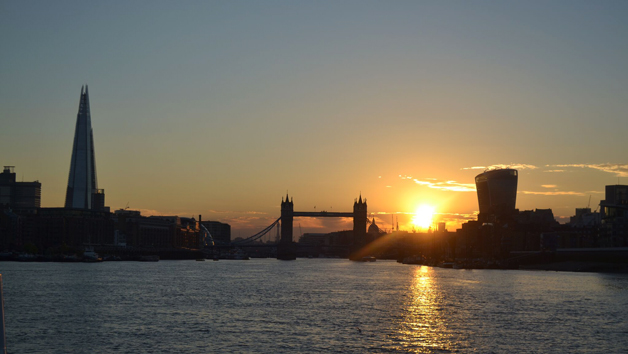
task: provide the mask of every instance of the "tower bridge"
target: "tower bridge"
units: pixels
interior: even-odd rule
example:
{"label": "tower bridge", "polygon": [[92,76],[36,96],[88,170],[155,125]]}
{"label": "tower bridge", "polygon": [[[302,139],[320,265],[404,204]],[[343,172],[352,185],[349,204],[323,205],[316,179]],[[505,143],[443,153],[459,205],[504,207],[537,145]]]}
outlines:
{"label": "tower bridge", "polygon": [[259,240],[267,234],[276,226],[280,224],[281,233],[279,242],[276,244],[266,244],[265,247],[277,247],[277,259],[284,260],[292,260],[296,259],[297,246],[293,239],[293,221],[294,217],[328,217],[353,218],[353,233],[349,248],[350,254],[353,255],[366,244],[367,238],[367,204],[366,199],[362,199],[361,195],[355,199],[352,212],[335,212],[321,211],[317,212],[307,211],[294,211],[294,203],[287,193],[285,200],[282,197],[281,208],[281,216],[268,226],[257,233],[245,239],[239,241],[233,242],[229,245],[214,245],[217,247],[231,247],[235,246],[240,247],[259,247],[252,242]]}
{"label": "tower bridge", "polygon": [[294,211],[294,206],[293,201],[287,193],[285,200],[282,197],[281,210],[281,236],[277,251],[277,258],[283,260],[292,260],[296,259],[296,245],[293,241],[293,217],[349,217],[353,218],[353,235],[351,245],[351,253],[362,247],[366,239],[367,211],[367,206],[366,199],[363,201],[361,196],[354,201],[353,212],[332,212],[322,211],[318,212],[300,211]]}

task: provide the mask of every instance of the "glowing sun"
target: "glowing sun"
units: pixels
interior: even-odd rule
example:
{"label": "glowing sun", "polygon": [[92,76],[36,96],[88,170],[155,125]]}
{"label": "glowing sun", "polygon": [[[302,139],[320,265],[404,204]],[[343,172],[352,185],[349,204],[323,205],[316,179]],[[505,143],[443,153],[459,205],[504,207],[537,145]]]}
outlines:
{"label": "glowing sun", "polygon": [[418,227],[425,229],[429,228],[432,225],[434,212],[435,212],[435,208],[427,205],[423,205],[417,208],[412,219],[412,224]]}

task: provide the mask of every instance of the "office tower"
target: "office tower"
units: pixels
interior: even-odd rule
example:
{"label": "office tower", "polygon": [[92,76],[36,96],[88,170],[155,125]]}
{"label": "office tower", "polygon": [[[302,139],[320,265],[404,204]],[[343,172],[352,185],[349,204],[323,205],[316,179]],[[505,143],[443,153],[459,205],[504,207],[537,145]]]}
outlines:
{"label": "office tower", "polygon": [[628,185],[607,185],[605,189],[605,200],[600,201],[601,216],[602,224],[600,230],[600,243],[602,247],[628,247]]}
{"label": "office tower", "polygon": [[202,221],[201,224],[204,225],[212,237],[215,244],[226,245],[231,244],[231,227],[229,224],[223,223],[216,221]]}
{"label": "office tower", "polygon": [[104,190],[98,190],[97,181],[93,135],[91,124],[89,98],[87,84],[81,90],[80,102],[77,117],[68,184],[65,203],[65,208],[78,209],[104,210]]}
{"label": "office tower", "polygon": [[517,170],[511,169],[497,169],[487,171],[475,177],[476,186],[480,211],[479,220],[483,222],[489,222],[510,215],[514,215],[516,211],[515,207],[517,190],[518,174]]}
{"label": "office tower", "polygon": [[16,174],[14,171],[14,166],[4,166],[3,172],[0,175],[0,209],[5,208],[9,208],[18,213],[34,213],[36,209],[40,208],[41,200],[41,183],[37,181],[31,182],[18,182],[16,179]]}

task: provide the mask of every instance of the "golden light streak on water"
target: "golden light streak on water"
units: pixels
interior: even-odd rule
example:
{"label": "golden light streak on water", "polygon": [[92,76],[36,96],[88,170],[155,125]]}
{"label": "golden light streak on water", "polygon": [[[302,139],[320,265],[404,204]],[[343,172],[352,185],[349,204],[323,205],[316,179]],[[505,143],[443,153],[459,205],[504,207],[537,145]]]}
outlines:
{"label": "golden light streak on water", "polygon": [[413,281],[411,285],[403,319],[399,325],[400,349],[407,352],[418,353],[430,353],[441,350],[446,351],[452,347],[451,339],[447,332],[447,323],[443,313],[443,297],[433,275],[434,269],[426,266],[416,267]]}

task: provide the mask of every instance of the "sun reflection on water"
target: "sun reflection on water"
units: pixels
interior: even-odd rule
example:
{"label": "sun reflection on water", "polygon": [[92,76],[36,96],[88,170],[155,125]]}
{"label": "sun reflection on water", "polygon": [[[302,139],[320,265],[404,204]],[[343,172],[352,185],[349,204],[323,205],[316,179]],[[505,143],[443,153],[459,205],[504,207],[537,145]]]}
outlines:
{"label": "sun reflection on water", "polygon": [[438,351],[448,351],[452,348],[451,338],[447,331],[447,324],[444,312],[444,300],[442,294],[434,280],[433,268],[422,266],[416,268],[413,281],[410,287],[408,297],[398,327],[397,334],[399,342],[398,350],[414,353],[430,353]]}

